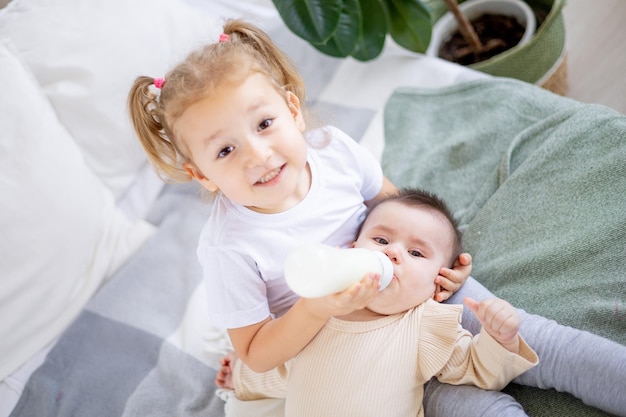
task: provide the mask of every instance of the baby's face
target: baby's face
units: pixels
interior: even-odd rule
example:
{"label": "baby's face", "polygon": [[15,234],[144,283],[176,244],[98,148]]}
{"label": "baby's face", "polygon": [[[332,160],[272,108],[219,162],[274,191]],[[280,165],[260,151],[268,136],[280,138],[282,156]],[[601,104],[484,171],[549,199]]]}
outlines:
{"label": "baby's face", "polygon": [[452,254],[453,240],[453,229],[444,216],[436,211],[411,206],[395,201],[380,203],[369,215],[354,246],[384,252],[391,260],[394,266],[394,277],[389,286],[383,290],[367,308],[377,313],[389,315],[405,311],[420,304],[433,296],[435,291],[434,281],[441,267],[447,265]]}

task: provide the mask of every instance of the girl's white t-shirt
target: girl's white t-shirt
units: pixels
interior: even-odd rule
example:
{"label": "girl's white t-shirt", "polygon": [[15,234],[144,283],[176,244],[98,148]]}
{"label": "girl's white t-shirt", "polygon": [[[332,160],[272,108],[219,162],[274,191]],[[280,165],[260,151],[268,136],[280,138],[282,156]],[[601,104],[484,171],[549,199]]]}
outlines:
{"label": "girl's white t-shirt", "polygon": [[328,142],[322,146],[309,146],[307,158],[312,174],[311,188],[305,198],[296,206],[284,212],[272,214],[262,214],[233,203],[220,193],[216,196],[210,217],[202,230],[197,251],[206,284],[210,317],[213,324],[223,328],[239,328],[260,322],[269,316],[278,317],[285,313],[299,297],[289,289],[284,279],[284,262],[289,253],[298,246],[306,243],[321,242],[336,247],[347,247],[354,240],[357,229],[363,219],[366,208],[364,202],[375,197],[382,190],[383,174],[380,165],[370,152],[337,128],[329,126],[307,133],[307,142],[312,143]]}

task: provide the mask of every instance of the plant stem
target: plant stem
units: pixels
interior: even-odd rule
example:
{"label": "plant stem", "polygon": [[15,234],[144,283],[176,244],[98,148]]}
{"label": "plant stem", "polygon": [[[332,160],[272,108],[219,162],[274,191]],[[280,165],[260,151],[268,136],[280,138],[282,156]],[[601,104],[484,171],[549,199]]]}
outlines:
{"label": "plant stem", "polygon": [[457,0],[443,0],[447,7],[454,16],[459,27],[459,31],[475,55],[479,55],[483,51],[484,47],[469,20],[459,9]]}

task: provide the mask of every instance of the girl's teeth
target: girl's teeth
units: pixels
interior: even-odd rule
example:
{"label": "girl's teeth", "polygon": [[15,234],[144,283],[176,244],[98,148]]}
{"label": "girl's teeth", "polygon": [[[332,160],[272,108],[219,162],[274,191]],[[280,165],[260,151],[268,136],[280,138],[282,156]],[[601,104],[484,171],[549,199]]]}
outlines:
{"label": "girl's teeth", "polygon": [[279,173],[280,172],[280,168],[277,168],[271,172],[267,175],[258,180],[257,182],[263,184],[261,183],[265,183],[271,180],[276,177]]}

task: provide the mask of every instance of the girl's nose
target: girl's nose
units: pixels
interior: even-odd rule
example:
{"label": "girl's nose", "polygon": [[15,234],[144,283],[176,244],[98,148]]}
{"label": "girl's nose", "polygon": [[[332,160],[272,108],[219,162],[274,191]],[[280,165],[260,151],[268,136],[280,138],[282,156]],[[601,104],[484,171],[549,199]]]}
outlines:
{"label": "girl's nose", "polygon": [[265,141],[262,139],[254,138],[248,141],[248,145],[246,150],[248,155],[248,167],[254,167],[258,166],[263,165],[269,160],[273,153],[271,146]]}

